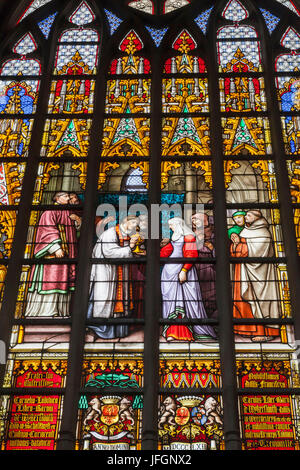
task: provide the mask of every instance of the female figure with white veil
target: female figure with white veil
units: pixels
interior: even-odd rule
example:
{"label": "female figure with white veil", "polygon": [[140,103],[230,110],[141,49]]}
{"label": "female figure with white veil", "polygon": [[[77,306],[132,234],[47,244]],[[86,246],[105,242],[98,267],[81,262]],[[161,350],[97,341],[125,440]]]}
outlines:
{"label": "female figure with white veil", "polygon": [[[207,318],[202,299],[200,287],[196,269],[194,265],[189,263],[181,264],[165,264],[161,276],[161,285],[163,305],[162,311],[164,319],[174,320],[174,325],[165,328],[162,335],[169,341],[179,340],[183,341],[204,340],[212,340],[216,338],[215,330],[208,325],[176,325],[176,319],[184,318],[193,320]],[[161,257],[174,258],[197,258],[198,254],[195,234],[185,223],[183,219],[176,217],[169,220],[169,226],[173,233],[170,242],[161,249]]]}

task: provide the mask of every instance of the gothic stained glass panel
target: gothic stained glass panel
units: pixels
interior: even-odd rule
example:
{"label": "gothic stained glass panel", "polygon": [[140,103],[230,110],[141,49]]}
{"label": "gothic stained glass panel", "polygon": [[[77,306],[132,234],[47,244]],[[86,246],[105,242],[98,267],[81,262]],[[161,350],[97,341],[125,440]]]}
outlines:
{"label": "gothic stained glass panel", "polygon": [[[79,402],[79,443],[80,449],[87,450],[141,450],[141,444],[143,397],[139,391],[143,384],[143,365],[142,360],[135,356],[130,356],[125,360],[116,356],[114,360],[106,356],[100,356],[98,360],[94,357],[84,360],[82,382],[86,392],[81,395]],[[116,388],[116,392],[108,395],[104,392],[106,388]],[[118,395],[118,388],[122,388],[127,394]],[[92,387],[99,390],[93,394],[88,390]]]}
{"label": "gothic stained glass panel", "polygon": [[278,199],[277,184],[276,180],[274,162],[270,160],[250,160],[226,160],[224,163],[224,176],[226,191],[226,199],[227,203],[243,204],[252,203],[278,203]]}
{"label": "gothic stained glass panel", "polygon": [[137,156],[144,157],[149,155],[150,119],[143,117],[144,118],[123,117],[125,118],[114,119],[110,118],[105,120],[104,124],[102,156],[129,156]]}
{"label": "gothic stained glass panel", "polygon": [[0,259],[6,259],[10,258],[12,245],[14,238],[14,234],[17,215],[16,211],[7,211],[1,210],[0,213]]}
{"label": "gothic stained glass panel", "polygon": [[232,41],[224,40],[222,41],[218,41],[218,57],[220,68],[220,72],[254,72],[261,71],[261,60],[258,42],[254,41]]}
{"label": "gothic stained glass panel", "polygon": [[[39,61],[32,59],[23,58],[22,60],[16,59],[7,60],[3,65],[1,69],[0,90],[0,112],[2,116],[6,114],[25,114],[30,115],[35,113],[40,82],[36,79],[25,79],[26,75],[33,75],[39,76],[41,72],[41,66]],[[2,157],[26,157],[30,140],[33,123],[33,119],[0,119],[0,153]],[[16,73],[17,77],[11,80],[5,79],[6,76],[15,75]]]}
{"label": "gothic stained glass panel", "polygon": [[79,113],[87,114],[93,112],[95,81],[93,80],[76,80],[63,80],[53,81],[51,85],[51,90],[49,100],[48,112],[55,114],[59,113],[72,114],[81,114]]}
{"label": "gothic stained glass panel", "polygon": [[93,12],[89,6],[87,2],[83,1],[74,12],[69,19],[70,22],[79,26],[82,26],[90,23],[94,21],[95,20],[95,16]]}
{"label": "gothic stained glass panel", "polygon": [[[4,401],[7,412],[5,423],[4,434],[2,444],[5,450],[26,450],[30,449],[45,450],[55,450],[60,424],[63,401],[59,389],[63,388],[65,382],[66,366],[66,361],[25,361],[21,360],[14,363],[13,368],[13,385],[16,389],[15,393],[11,398],[3,397],[2,402]],[[36,389],[36,394],[25,394],[23,390],[28,387]],[[49,393],[39,395],[39,388],[47,388]],[[16,393],[18,388],[23,389],[21,394]]]}
{"label": "gothic stained glass panel", "polygon": [[[223,412],[220,397],[209,393],[209,389],[216,389],[221,386],[220,365],[217,354],[209,353],[217,359],[206,358],[204,354],[191,354],[186,358],[179,354],[175,357],[170,358],[170,353],[162,353],[160,363],[160,377],[161,385],[167,392],[168,388],[177,389],[186,389],[187,395],[173,395],[168,393],[160,397],[158,424],[160,445],[161,450],[215,450],[223,448]],[[188,394],[188,387],[199,388],[198,394]]]}
{"label": "gothic stained glass panel", "polygon": [[[143,345],[143,331],[141,321],[144,317],[145,262],[145,239],[148,228],[147,214],[145,214],[147,201],[147,189],[139,172],[135,172],[138,167],[127,170],[129,163],[121,163],[111,170],[111,176],[105,175],[105,169],[101,168],[99,182],[101,189],[98,198],[99,204],[95,219],[95,236],[94,247],[92,255],[93,261],[90,278],[90,294],[87,313],[87,320],[88,332],[86,338],[86,343],[118,343],[122,345],[134,343],[139,343],[139,350]],[[121,206],[125,199],[129,211],[123,214]],[[123,259],[121,263],[117,259]],[[144,204],[143,209],[140,204]]]}
{"label": "gothic stained glass panel", "polygon": [[278,91],[278,95],[281,111],[285,112],[296,111],[300,111],[300,81],[299,77],[285,76],[281,76],[276,79]]}
{"label": "gothic stained glass panel", "polygon": [[31,114],[35,113],[38,94],[39,82],[38,80],[24,80],[20,81],[16,80],[14,81],[0,80],[0,114]]}
{"label": "gothic stained glass panel", "polygon": [[13,53],[14,52],[22,56],[25,56],[30,53],[36,50],[37,49],[37,45],[34,38],[31,33],[26,33],[25,35],[20,38],[16,44],[13,49]]}
{"label": "gothic stained glass panel", "polygon": [[172,47],[178,54],[176,57],[170,58],[166,61],[164,69],[164,73],[170,74],[179,73],[206,73],[206,67],[204,62],[202,58],[194,56],[192,52],[197,46],[197,44],[193,38],[187,30],[183,30],[177,37],[173,43]]}
{"label": "gothic stained glass panel", "polygon": [[135,31],[131,30],[120,43],[119,48],[122,53],[123,57],[117,58],[112,61],[110,69],[110,74],[114,75],[123,74],[148,74],[151,70],[150,63],[148,59],[138,55],[137,52],[141,51],[144,46],[142,41]]}
{"label": "gothic stained glass panel", "polygon": [[299,9],[296,6],[294,2],[291,0],[275,0],[280,3],[289,9],[294,13],[296,13],[299,17],[300,15]]}
{"label": "gothic stained glass panel", "polygon": [[190,4],[190,0],[165,0],[164,7],[164,13],[166,14],[171,12],[188,5]]}
{"label": "gothic stained glass panel", "polygon": [[116,31],[123,21],[123,20],[118,17],[111,12],[111,11],[104,9],[109,25],[110,29],[110,34],[113,35],[115,31]]}
{"label": "gothic stained glass panel", "polygon": [[[86,344],[94,343],[97,347],[100,344],[115,343],[125,347],[132,343],[136,344],[139,343],[139,350],[143,349],[144,334],[142,321],[144,317],[145,263],[135,264],[114,264],[115,253],[110,250],[111,242],[106,241],[109,236],[112,240],[111,231],[107,230],[107,232],[95,246],[93,255],[99,256],[99,250],[101,246],[106,259],[110,260],[110,265],[93,265],[91,276],[91,294],[88,306]],[[142,254],[142,239],[140,236],[140,242],[135,249],[128,248],[127,240],[121,241],[124,254],[125,249],[132,250],[132,256],[127,255],[130,262],[133,257],[139,258]],[[120,230],[125,224],[124,219],[120,224]],[[118,254],[122,255],[122,249],[120,249]],[[119,224],[116,229],[119,234]],[[99,231],[99,222],[96,227]],[[136,231],[136,235],[142,234]]]}
{"label": "gothic stained glass panel", "polygon": [[163,156],[169,156],[184,155],[188,156],[197,155],[210,155],[209,121],[207,118],[191,117],[185,117],[184,115],[181,117],[167,117],[163,119],[162,144],[163,142]]}
{"label": "gothic stained glass panel", "polygon": [[288,160],[287,165],[290,182],[290,189],[293,205],[294,203],[294,221],[297,241],[298,249],[298,253],[300,253],[300,211],[299,207],[300,197],[300,162],[297,160]]}
{"label": "gothic stained glass panel", "polygon": [[281,118],[283,131],[283,135],[285,146],[285,150],[287,154],[291,155],[295,155],[299,154],[300,150],[299,142],[300,142],[300,116],[286,116]]}
{"label": "gothic stained glass panel", "polygon": [[118,451],[137,450],[141,450],[141,440],[143,396],[134,394],[109,396],[97,394],[82,399],[83,404],[79,403],[82,407],[79,420],[82,427],[82,436],[80,440],[80,447],[84,450],[114,450]]}
{"label": "gothic stained glass panel", "polygon": [[154,13],[154,9],[153,2],[150,0],[133,0],[128,3],[128,6],[132,8],[136,9],[149,14],[153,14]]}
{"label": "gothic stained glass panel", "polygon": [[284,47],[293,51],[295,51],[300,48],[300,36],[294,28],[290,27],[289,27],[284,34],[281,40],[280,44]]}
{"label": "gothic stained glass panel", "polygon": [[209,21],[210,15],[213,9],[213,7],[212,7],[207,10],[206,10],[195,18],[195,20],[194,20],[201,30],[202,30],[203,34],[206,34],[207,30],[208,23]]}
{"label": "gothic stained glass panel", "polygon": [[[161,188],[160,203],[177,204],[171,218],[163,211],[160,222],[170,222],[169,232],[161,241],[161,296],[162,316],[159,320],[160,337],[155,346],[160,351],[159,390],[159,411],[158,422],[159,450],[225,450],[223,421],[229,421],[223,414],[222,378],[219,345],[219,316],[223,311],[222,298],[217,306],[215,232],[222,222],[214,210],[214,195],[225,196],[227,224],[223,250],[231,244],[230,263],[234,329],[239,385],[243,389],[249,387],[298,387],[293,339],[292,310],[287,272],[292,273],[284,254],[281,215],[286,203],[281,198],[281,175],[276,182],[277,155],[270,155],[278,146],[267,107],[271,85],[264,81],[257,25],[263,26],[261,13],[239,0],[224,1],[220,11],[191,1],[127,0],[121,9],[92,12],[90,1],[77,1],[74,13],[59,11],[56,17],[51,4],[33,16],[40,31],[35,39],[31,33],[16,32],[19,39],[13,50],[19,59],[5,59],[0,74],[0,193],[0,299],[11,304],[12,294],[3,295],[3,284],[8,268],[25,167],[29,176],[33,166],[19,157],[27,157],[40,86],[41,64],[34,57],[42,50],[50,31],[60,32],[49,96],[39,104],[38,115],[46,114],[44,129],[35,138],[42,142],[39,155],[30,155],[37,171],[34,190],[22,191],[30,222],[24,229],[27,233],[17,295],[5,381],[6,387],[16,387],[0,399],[1,441],[2,449],[56,449],[64,405],[66,414],[71,403],[63,403],[66,370],[72,322],[75,283],[81,262],[76,258],[78,247],[86,242],[81,226],[85,200],[91,201],[90,187],[85,196],[88,156],[95,165],[101,154],[98,184],[94,189],[98,205],[109,203],[115,208],[123,195],[128,196],[128,202],[150,206],[150,169]],[[84,358],[79,405],[76,441],[77,450],[141,450],[143,441],[144,391],[143,364],[144,342],[149,340],[144,322],[146,288],[147,216],[138,212],[136,229],[125,238],[119,237],[120,249],[130,247],[130,260],[107,259],[106,271],[117,273],[108,282],[115,295],[106,301],[113,314],[110,318],[94,315],[103,299],[95,294],[109,285],[103,277],[90,279],[89,289],[83,289],[83,300],[86,304]],[[253,394],[247,390],[239,398],[241,436],[244,449],[293,449],[299,447],[297,431],[300,397],[277,392]],[[280,44],[288,50],[276,59],[276,80],[292,198],[297,241],[300,248],[300,201],[298,179],[299,128],[298,107],[298,32],[287,29]],[[206,33],[211,14],[211,30],[217,29],[217,44],[223,142],[216,139],[219,113],[208,101],[215,84],[209,84],[211,69],[205,69],[208,51]],[[94,258],[86,257],[93,276],[105,264],[96,250],[103,224],[118,235],[122,218],[117,208],[115,221],[97,211],[91,229],[94,239]],[[159,135],[151,101],[152,83],[162,79],[161,152],[151,140]],[[270,11],[262,10],[269,32],[262,39],[263,51],[272,34],[275,42],[281,8],[273,9],[269,0]],[[190,203],[193,209],[192,223],[176,241],[177,208]],[[107,71],[99,67],[100,35],[96,28],[105,20],[107,43],[102,45],[105,59],[108,46],[115,51]],[[216,149],[221,155],[223,143],[225,193],[213,191],[214,170],[221,167],[213,160]],[[165,52],[162,77],[151,77],[150,55],[161,45]],[[50,1],[31,1],[21,19]],[[251,211],[257,217],[259,228],[244,222]],[[68,196],[68,207],[57,206],[58,193]],[[251,255],[245,232],[254,232]],[[297,13],[293,2],[278,0],[289,9]],[[58,241],[65,258],[55,257]],[[265,234],[264,241],[256,241],[255,230]],[[30,394],[18,387],[35,387],[36,393]],[[100,93],[96,110],[94,103],[95,90]],[[202,213],[195,211],[195,204],[203,204]],[[161,158],[159,164],[151,168],[153,158]],[[243,228],[235,222],[237,217],[243,218]],[[51,29],[53,19],[59,22],[55,31]],[[101,113],[104,123],[96,132]],[[171,13],[163,18],[145,16]],[[269,357],[275,358],[271,366],[266,362]],[[179,262],[167,258],[181,256]],[[107,87],[103,97],[103,79]],[[250,288],[244,297],[245,284]],[[255,261],[245,258],[256,255]]]}
{"label": "gothic stained glass panel", "polygon": [[19,20],[19,22],[20,22],[29,15],[38,9],[50,2],[52,0],[33,0],[25,11]]}
{"label": "gothic stained glass panel", "polygon": [[110,80],[107,83],[106,107],[105,112],[109,114],[120,113],[150,113],[151,84],[151,80],[137,79],[124,79]]}
{"label": "gothic stained glass panel", "polygon": [[167,27],[165,28],[159,29],[148,26],[146,26],[146,28],[150,34],[156,46],[159,47],[168,29]]}
{"label": "gothic stained glass panel", "polygon": [[274,15],[269,12],[269,11],[262,8],[260,8],[260,10],[264,18],[268,29],[270,34],[275,30],[277,26],[280,21],[280,19]]}
{"label": "gothic stained glass panel", "polygon": [[266,111],[266,101],[264,81],[263,78],[242,77],[238,76],[239,77],[220,79],[220,87],[221,111],[242,111],[246,112],[257,111]]}
{"label": "gothic stained glass panel", "polygon": [[[62,34],[60,40],[60,44],[57,51],[54,74],[60,75],[64,74],[68,75],[95,74],[98,61],[98,48],[99,36],[97,32],[91,29],[70,29]],[[68,45],[68,43],[79,43],[77,44],[72,44]],[[86,42],[88,44],[82,44],[82,42]]]}
{"label": "gothic stained glass panel", "polygon": [[209,112],[208,83],[207,78],[169,78],[163,80],[163,113],[178,113]]}
{"label": "gothic stained glass panel", "polygon": [[[187,395],[189,396],[165,395],[160,397],[159,420],[159,434],[161,450],[176,451],[187,451],[220,450],[222,447],[223,428],[221,400],[219,396],[209,395],[202,395]],[[172,410],[172,416],[169,411]]]}
{"label": "gothic stained glass panel", "polygon": [[247,18],[248,18],[249,14],[245,7],[237,0],[230,0],[227,4],[225,8],[222,13],[222,15],[226,20],[230,20],[235,22],[237,23]]}
{"label": "gothic stained glass panel", "polygon": [[[27,245],[25,251],[25,258],[33,258],[40,259],[45,256],[48,259],[55,259],[54,253],[61,247],[63,250],[65,258],[76,258],[78,241],[80,230],[78,226],[81,222],[80,211],[76,209],[79,204],[79,198],[78,202],[74,204],[74,210],[65,210],[61,209],[53,210],[46,210],[42,212],[32,211],[30,219],[30,224],[28,230]],[[52,203],[57,204],[56,200],[60,191],[54,194]],[[70,201],[70,193],[66,193],[68,196],[68,204]]]}
{"label": "gothic stained glass panel", "polygon": [[[15,311],[15,318],[34,318],[36,323],[31,329],[30,336],[34,340],[28,342],[35,342],[52,341],[59,342],[59,334],[68,334],[69,327],[63,327],[63,332],[59,327],[59,319],[65,319],[70,317],[71,311],[72,294],[74,291],[76,276],[76,265],[74,260],[64,259],[59,258],[59,251],[66,247],[62,246],[59,239],[57,239],[57,246],[53,245],[53,249],[57,249],[56,254],[52,253],[50,243],[48,245],[50,251],[41,252],[40,258],[36,257],[30,264],[23,265],[19,283],[18,299]],[[38,320],[44,318],[57,320],[56,324],[54,323],[49,327],[44,328]],[[24,341],[23,334],[17,341],[20,343]],[[35,249],[36,253],[41,246],[36,243]],[[37,236],[42,235],[40,227]],[[48,234],[51,232],[46,230]]]}
{"label": "gothic stained glass panel", "polygon": [[161,181],[163,197],[170,198],[174,197],[174,203],[177,202],[183,204],[208,204],[212,203],[213,198],[212,193],[212,175],[211,162],[207,160],[199,161],[192,161],[189,160],[185,162],[179,162],[175,160],[162,162],[161,169]]}
{"label": "gothic stained glass panel", "polygon": [[284,393],[284,390],[293,384],[293,377],[288,360],[278,361],[271,360],[262,362],[258,359],[251,362],[240,360],[237,361],[237,365],[240,387],[262,388],[266,389],[271,387],[283,389],[281,394],[270,393],[266,395],[254,394],[245,394],[240,398],[241,410],[241,418],[243,445],[246,450],[294,450],[299,448],[294,438],[298,419],[296,413],[298,397],[292,397]]}
{"label": "gothic stained glass panel", "polygon": [[223,134],[224,154],[229,155],[243,153],[251,155],[260,155],[272,153],[270,132],[268,119],[263,117],[241,118],[229,117],[231,118],[222,118]]}
{"label": "gothic stained glass panel", "polygon": [[[7,265],[3,264],[0,264],[0,308],[2,304],[2,303],[4,288],[4,284],[7,272]],[[0,400],[1,402],[1,398]],[[1,420],[1,416],[0,418]]]}
{"label": "gothic stained glass panel", "polygon": [[89,138],[90,134],[91,120],[75,119],[61,119],[59,120],[46,120],[45,129],[42,143],[41,156],[52,157],[66,155],[66,151],[69,157],[70,156],[86,157],[89,149]]}
{"label": "gothic stained glass panel", "polygon": [[[276,77],[276,83],[280,108],[286,114],[281,117],[284,143],[286,154],[295,155],[299,153],[299,140],[300,130],[299,132],[300,118],[296,115],[289,115],[288,112],[297,112],[300,110],[299,99],[299,77],[295,76],[285,76],[281,75]],[[298,71],[298,63],[300,63],[300,54],[281,54],[276,61],[276,72],[289,72]]]}
{"label": "gothic stained glass panel", "polygon": [[0,157],[28,157],[28,149],[31,137],[31,133],[33,124],[33,119],[0,119]]}
{"label": "gothic stained glass panel", "polygon": [[279,72],[291,72],[299,70],[300,66],[300,54],[282,54],[276,58],[276,71]]}
{"label": "gothic stained glass panel", "polygon": [[281,228],[280,213],[279,209],[244,209],[242,210],[238,209],[227,210],[228,230],[228,236],[230,239],[230,251],[232,257],[242,257],[259,258],[284,257],[283,237]]}
{"label": "gothic stained glass panel", "polygon": [[21,193],[23,181],[26,165],[25,163],[18,163],[12,162],[8,163],[2,162],[0,165],[0,206],[13,205],[18,205],[20,202]]}
{"label": "gothic stained glass panel", "polygon": [[[231,269],[233,304],[233,317],[239,319],[245,319],[249,318],[260,319],[279,319],[289,317],[291,312],[289,287],[286,266],[284,263],[276,263],[264,262],[263,257],[255,263],[250,262],[242,262],[241,258],[246,255],[242,251],[247,249],[248,244],[248,240],[238,245],[235,252],[232,244],[232,259],[237,258],[236,262],[232,264]],[[248,337],[250,341],[256,342],[271,341],[287,342],[281,335],[280,326],[273,323],[271,324],[243,325],[241,324],[235,325],[234,330],[236,334],[242,336],[241,342],[244,336]]]}
{"label": "gothic stained glass panel", "polygon": [[81,162],[68,162],[62,163],[49,161],[49,163],[40,163],[36,180],[35,191],[33,200],[33,204],[41,204],[50,205],[54,203],[53,198],[57,192],[65,191],[68,192],[71,197],[70,204],[72,205],[79,206],[83,204],[84,198],[84,192],[86,181],[87,163]]}
{"label": "gothic stained glass panel", "polygon": [[12,59],[5,61],[1,69],[1,77],[18,75],[23,76],[29,75],[38,76],[41,74],[41,65],[39,61],[34,59],[25,59],[27,60],[21,59]]}
{"label": "gothic stained glass panel", "polygon": [[38,25],[39,27],[46,39],[48,39],[54,22],[57,15],[57,12],[56,12],[45,19],[39,22]]}

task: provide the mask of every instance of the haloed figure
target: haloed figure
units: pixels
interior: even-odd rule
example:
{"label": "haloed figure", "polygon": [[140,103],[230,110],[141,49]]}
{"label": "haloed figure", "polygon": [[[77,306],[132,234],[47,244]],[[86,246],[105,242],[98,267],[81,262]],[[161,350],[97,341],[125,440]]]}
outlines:
{"label": "haloed figure", "polygon": [[[216,335],[213,329],[207,325],[196,325],[186,326],[176,325],[176,319],[203,319],[207,317],[202,300],[200,287],[196,269],[192,264],[188,262],[184,264],[165,264],[161,277],[161,285],[163,304],[163,319],[174,320],[174,325],[166,328],[163,334],[168,341],[177,340],[187,341],[215,339]],[[161,257],[176,258],[197,258],[198,254],[195,234],[189,228],[181,218],[176,217],[169,221],[169,226],[173,233],[170,242],[161,249]]]}

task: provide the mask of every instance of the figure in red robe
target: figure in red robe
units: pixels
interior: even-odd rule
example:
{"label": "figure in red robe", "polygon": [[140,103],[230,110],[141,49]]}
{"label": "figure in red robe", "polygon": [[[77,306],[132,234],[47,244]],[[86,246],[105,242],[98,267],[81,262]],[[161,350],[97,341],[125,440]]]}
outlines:
{"label": "figure in red robe", "polygon": [[[278,287],[277,285],[275,268],[272,264],[263,262],[264,257],[269,258],[274,256],[272,238],[267,220],[264,218],[259,210],[250,210],[246,213],[245,220],[246,224],[244,229],[238,234],[233,232],[231,235],[231,256],[238,258],[254,257],[261,258],[261,262],[249,263],[238,263],[234,266],[233,305],[233,317],[242,319],[253,318],[280,318],[280,307]],[[234,325],[235,334],[250,337],[253,342],[270,341],[280,335],[280,330],[278,326],[262,325]]]}
{"label": "figure in red robe", "polygon": [[[26,317],[65,317],[69,316],[71,295],[75,288],[75,264],[37,264],[32,267],[30,277],[26,309],[25,314]],[[48,210],[42,213],[38,225],[35,240],[34,257],[39,260],[43,259],[58,260],[64,258],[72,259],[77,257],[77,236],[75,222],[72,216],[73,212],[68,210],[56,209],[58,210]],[[55,204],[62,205],[69,205],[69,194],[64,192],[57,192],[54,197]]]}
{"label": "figure in red robe", "polygon": [[164,319],[174,320],[174,325],[165,328],[162,335],[169,341],[179,340],[184,341],[211,341],[215,340],[216,335],[212,327],[208,325],[198,325],[192,324],[187,326],[176,324],[176,320],[183,318],[192,320],[199,319],[199,320],[207,318],[203,302],[198,278],[196,269],[194,265],[188,261],[188,258],[197,258],[198,254],[195,234],[186,225],[182,219],[175,217],[169,221],[170,228],[173,232],[171,241],[161,249],[161,257],[174,258],[186,258],[187,262],[183,263],[165,264],[162,272],[161,279],[162,301],[163,299],[162,314]]}

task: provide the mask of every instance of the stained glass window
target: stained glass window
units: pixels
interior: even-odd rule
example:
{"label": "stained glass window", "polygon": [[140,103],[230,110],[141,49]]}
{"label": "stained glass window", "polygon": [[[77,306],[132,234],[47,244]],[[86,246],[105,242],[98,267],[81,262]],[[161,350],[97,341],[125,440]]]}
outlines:
{"label": "stained glass window", "polygon": [[[299,450],[300,377],[298,356],[299,306],[300,203],[299,110],[300,33],[296,22],[299,12],[295,1],[234,0],[202,2],[194,0],[128,0],[111,4],[79,0],[63,5],[48,0],[28,2],[26,10],[13,21],[5,12],[3,22],[7,32],[0,67],[0,441],[2,450],[14,450],[157,451],[185,452],[199,459],[200,450]],[[2,362],[3,345],[7,355]]]}
{"label": "stained glass window", "polygon": [[294,13],[295,13],[299,16],[300,16],[299,9],[296,5],[294,1],[290,0],[275,0],[280,3],[284,6],[289,9]]}
{"label": "stained glass window", "polygon": [[149,14],[153,14],[154,12],[154,6],[152,0],[133,0],[128,3],[128,6],[132,8]]}
{"label": "stained glass window", "polygon": [[45,5],[51,1],[52,0],[34,0],[30,2],[27,8],[19,20],[19,22],[26,18],[26,17],[34,12]]}
{"label": "stained glass window", "polygon": [[57,12],[38,23],[38,25],[44,35],[47,40],[49,36],[49,35],[57,14]]}
{"label": "stained glass window", "polygon": [[270,33],[270,34],[275,30],[277,26],[280,21],[280,19],[274,15],[272,15],[269,11],[262,8],[260,10],[264,18],[268,29]]}

